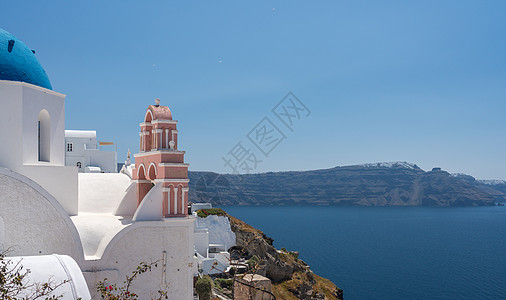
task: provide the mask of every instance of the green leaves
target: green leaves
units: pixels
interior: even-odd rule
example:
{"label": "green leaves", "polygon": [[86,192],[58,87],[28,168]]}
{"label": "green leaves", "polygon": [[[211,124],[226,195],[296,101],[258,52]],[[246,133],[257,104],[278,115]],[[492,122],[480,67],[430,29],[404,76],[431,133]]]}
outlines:
{"label": "green leaves", "polygon": [[207,275],[198,279],[195,286],[197,292],[200,300],[210,300],[212,293],[213,282],[211,278]]}
{"label": "green leaves", "polygon": [[210,208],[208,209],[201,209],[196,211],[198,216],[198,217],[205,218],[209,215],[215,215],[222,216],[226,216],[226,212],[224,211],[220,208]]}

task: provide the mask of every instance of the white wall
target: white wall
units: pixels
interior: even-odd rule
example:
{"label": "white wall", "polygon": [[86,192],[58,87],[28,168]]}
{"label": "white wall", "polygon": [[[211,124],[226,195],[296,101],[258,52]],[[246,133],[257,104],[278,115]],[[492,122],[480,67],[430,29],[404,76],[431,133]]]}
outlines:
{"label": "white wall", "polygon": [[155,221],[163,219],[163,183],[159,182],[154,185],[156,186],[151,188],[137,208],[132,219],[135,221]]}
{"label": "white wall", "polygon": [[[96,134],[95,137],[73,137],[65,136],[65,166],[76,166],[79,161],[81,164],[81,168],[77,170],[82,173],[85,169],[85,167],[89,165],[89,157],[86,157],[85,153],[85,149],[96,149],[97,140],[96,139]],[[72,151],[67,151],[67,143],[72,143]]]}
{"label": "white wall", "polygon": [[225,265],[224,266],[221,262],[214,258],[207,258],[199,257],[198,261],[199,265],[199,269],[203,272],[202,273],[206,275],[211,274],[216,274],[223,273],[228,268],[229,264]]}
{"label": "white wall", "polygon": [[[0,81],[0,142],[0,166],[14,171],[24,175],[35,181],[59,201],[67,212],[72,215],[77,214],[77,167],[64,167],[64,157],[65,95],[33,85],[27,83],[10,81]],[[39,114],[44,108],[50,115],[50,148],[49,162],[39,162],[38,157],[38,126]]]}
{"label": "white wall", "polygon": [[127,189],[131,184],[131,180],[127,175],[120,173],[80,173],[78,177],[79,179],[79,189],[78,193],[79,203],[79,213],[108,213],[112,214],[122,199]]}
{"label": "white wall", "polygon": [[[113,215],[118,216],[131,217],[134,215],[137,208],[137,183],[132,182],[125,192],[121,200],[118,204],[113,213]],[[121,173],[127,176],[129,174]]]}
{"label": "white wall", "polygon": [[22,131],[22,117],[21,113],[22,105],[22,89],[21,85],[10,81],[0,81],[0,163],[0,167],[6,167],[12,169],[12,166],[20,166],[22,163],[23,146]]}
{"label": "white wall", "polygon": [[[214,253],[212,256],[212,258],[214,258],[223,265],[227,267],[230,266],[230,255],[228,252],[222,251],[224,252]],[[226,269],[222,269],[220,270],[224,270]]]}
{"label": "white wall", "polygon": [[95,150],[85,150],[85,154],[88,161],[88,165],[93,166],[99,166],[103,172],[110,173],[117,173],[117,159],[116,155],[117,155],[115,151],[102,151],[97,149]]}
{"label": "white wall", "polygon": [[[97,148],[97,142],[96,135],[90,134],[95,131],[84,131],[83,137],[77,137],[79,130],[69,130],[65,140],[65,165],[70,166],[76,166],[77,162],[81,162],[81,169],[77,170],[84,173],[87,166],[96,166],[100,167],[102,172],[109,173],[117,173],[117,156],[116,151],[104,151]],[[72,142],[72,151],[67,151],[67,144]]]}
{"label": "white wall", "polygon": [[31,180],[19,174],[0,167],[0,217],[4,220],[5,232],[4,246],[11,249],[10,255],[16,255],[63,254],[68,255],[77,260],[82,260],[84,256],[79,235],[69,216],[54,198],[37,184]]}
{"label": "white wall", "polygon": [[24,84],[22,87],[22,124],[23,132],[22,136],[23,144],[23,164],[39,164],[38,157],[38,122],[39,114],[44,108],[49,113],[50,119],[50,158],[49,165],[64,166],[64,151],[65,111],[65,95],[41,88],[35,88],[34,86]]}
{"label": "white wall", "polygon": [[[0,149],[0,162],[2,166],[10,168],[24,164],[39,164],[59,166],[64,166],[64,156],[63,147],[64,141],[65,111],[64,100],[65,102],[65,95],[33,85],[21,82],[5,81],[0,81],[0,103],[2,108],[0,111],[0,141],[2,141],[2,146]],[[50,118],[50,133],[49,131],[51,153],[49,162],[38,162],[38,127],[39,113],[44,109],[48,111]]]}
{"label": "white wall", "polygon": [[209,240],[209,234],[207,228],[203,229],[204,228],[196,228],[194,234],[195,246],[195,250],[201,255],[205,258],[208,256]]}
{"label": "white wall", "polygon": [[200,209],[208,209],[212,208],[212,204],[210,203],[193,203],[191,206],[191,211],[192,213]]}
{"label": "white wall", "polygon": [[41,166],[23,166],[18,173],[20,173],[34,181],[41,186],[55,198],[58,200],[58,201],[69,215],[76,215],[78,212],[78,175],[76,167],[63,167]]}
{"label": "white wall", "polygon": [[0,254],[3,251],[4,247],[5,234],[4,229],[4,223],[2,218],[0,216]]}
{"label": "white wall", "polygon": [[[122,284],[126,275],[130,275],[134,271],[141,261],[148,262],[159,261],[158,266],[151,271],[139,275],[135,281],[132,290],[139,294],[141,299],[151,299],[153,292],[164,287],[164,281],[168,286],[168,299],[193,299],[193,276],[195,269],[193,254],[193,217],[173,218],[166,221],[137,222],[120,231],[110,242],[102,255],[97,255],[102,259],[88,260],[81,267],[93,296],[97,297],[95,290],[96,283],[109,274],[110,284],[117,283]],[[164,250],[166,261],[166,272],[162,272],[163,266]]]}
{"label": "white wall", "polygon": [[221,244],[225,245],[225,250],[227,250],[231,247],[236,245],[236,238],[235,233],[231,231],[230,223],[228,217],[223,216],[210,215],[204,218],[197,217],[196,224],[196,228],[208,228],[209,236],[209,244]]}

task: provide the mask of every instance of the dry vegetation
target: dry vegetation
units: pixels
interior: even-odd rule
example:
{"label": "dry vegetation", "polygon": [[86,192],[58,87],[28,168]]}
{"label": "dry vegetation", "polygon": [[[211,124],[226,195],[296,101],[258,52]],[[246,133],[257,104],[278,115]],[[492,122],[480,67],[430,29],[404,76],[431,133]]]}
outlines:
{"label": "dry vegetation", "polygon": [[[288,280],[277,284],[273,284],[273,292],[277,299],[292,300],[299,300],[300,298],[295,295],[292,291],[298,290],[302,284],[306,284],[311,280],[306,273],[298,271],[293,273],[292,280]],[[316,282],[313,286],[313,293],[319,293],[324,294],[326,300],[338,300],[339,298],[335,296],[337,287],[329,280],[316,275],[313,275]]]}
{"label": "dry vegetation", "polygon": [[342,290],[329,280],[325,279],[314,274],[306,263],[298,258],[300,253],[285,250],[287,249],[276,250],[272,245],[273,240],[269,238],[261,231],[236,218],[229,216],[232,228],[236,235],[238,246],[243,247],[245,253],[258,260],[262,260],[264,263],[264,269],[258,269],[259,274],[268,277],[273,283],[273,292],[277,299],[324,299],[329,300],[338,299],[342,299]]}
{"label": "dry vegetation", "polygon": [[254,228],[248,224],[230,215],[227,215],[231,223],[232,224],[236,226],[239,231],[245,232],[249,232],[259,234],[261,237],[263,233],[259,230]]}

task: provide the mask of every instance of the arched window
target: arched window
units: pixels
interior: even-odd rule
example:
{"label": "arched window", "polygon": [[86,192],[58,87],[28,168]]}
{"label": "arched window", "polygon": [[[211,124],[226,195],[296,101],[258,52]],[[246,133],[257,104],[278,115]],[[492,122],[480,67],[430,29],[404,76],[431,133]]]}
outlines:
{"label": "arched window", "polygon": [[50,160],[50,116],[47,110],[44,109],[40,111],[38,118],[38,161],[49,162]]}
{"label": "arched window", "polygon": [[82,166],[81,162],[77,162],[76,166],[77,166],[80,170]]}
{"label": "arched window", "polygon": [[149,123],[151,122],[153,118],[153,114],[152,114],[151,110],[148,109],[145,115],[145,119],[144,122]]}
{"label": "arched window", "polygon": [[145,168],[143,164],[142,164],[138,167],[137,174],[138,180],[146,180]]}
{"label": "arched window", "polygon": [[157,174],[156,165],[153,163],[152,162],[148,168],[148,173],[147,173],[149,181],[150,180],[155,180],[157,178]]}
{"label": "arched window", "polygon": [[153,142],[152,128],[150,123],[153,119],[153,115],[151,111],[151,110],[148,109],[145,116],[144,122],[150,125],[147,125],[144,129],[143,134],[146,133],[143,137],[144,139],[145,147],[144,151],[150,151],[152,150]]}

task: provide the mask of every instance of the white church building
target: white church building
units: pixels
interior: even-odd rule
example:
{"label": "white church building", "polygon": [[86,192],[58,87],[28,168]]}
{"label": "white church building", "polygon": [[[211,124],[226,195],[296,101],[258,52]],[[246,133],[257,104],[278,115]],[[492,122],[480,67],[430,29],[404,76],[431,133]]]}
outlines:
{"label": "white church building", "polygon": [[[82,157],[81,167],[98,165],[103,171],[115,169],[95,160],[93,155],[87,156],[86,151],[94,151],[81,143],[82,134],[65,133],[65,95],[52,90],[48,77],[31,50],[22,42],[6,31],[0,29],[0,226],[0,246],[10,250],[9,256],[40,257],[41,263],[65,257],[75,261],[82,272],[92,296],[96,297],[96,283],[107,278],[110,284],[120,284],[142,262],[158,262],[158,266],[151,271],[140,275],[134,283],[133,290],[143,299],[150,299],[159,290],[167,290],[169,299],[193,299],[193,282],[197,269],[195,257],[194,234],[195,217],[188,215],[188,164],[184,162],[184,151],[178,149],[178,133],[170,109],[157,103],[149,106],[145,112],[139,112],[141,150],[135,156],[132,178],[123,173],[80,173],[78,162]],[[87,132],[87,138],[96,145],[96,134]],[[75,156],[66,154],[69,140]],[[90,299],[87,295],[81,294],[82,299]]]}

